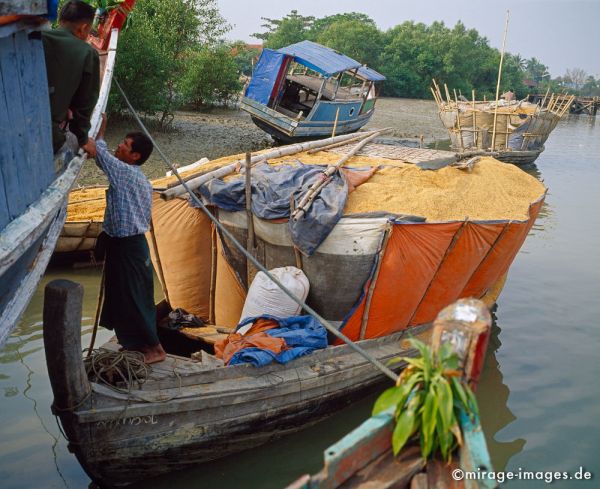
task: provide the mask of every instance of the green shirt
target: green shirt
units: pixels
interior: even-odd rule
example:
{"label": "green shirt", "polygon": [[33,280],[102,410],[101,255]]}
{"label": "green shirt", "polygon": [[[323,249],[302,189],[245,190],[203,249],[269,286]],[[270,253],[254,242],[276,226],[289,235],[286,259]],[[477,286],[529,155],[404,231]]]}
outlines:
{"label": "green shirt", "polygon": [[52,125],[53,147],[55,152],[65,143],[65,136],[59,126],[67,119],[68,108],[73,112],[73,118],[69,123],[69,129],[77,138],[80,146],[87,142],[91,115],[98,99],[100,79],[99,70],[99,57],[97,51],[88,44],[76,37],[67,29],[61,27],[54,30],[43,32],[43,39],[49,89]]}

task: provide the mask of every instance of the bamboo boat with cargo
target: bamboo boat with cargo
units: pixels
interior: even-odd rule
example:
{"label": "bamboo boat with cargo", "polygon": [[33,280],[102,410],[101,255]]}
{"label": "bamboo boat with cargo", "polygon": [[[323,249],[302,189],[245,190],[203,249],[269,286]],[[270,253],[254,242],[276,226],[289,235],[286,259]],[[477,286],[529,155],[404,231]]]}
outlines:
{"label": "bamboo boat with cargo", "polygon": [[[56,2],[33,2],[9,1],[0,3],[0,157],[0,345],[2,345],[22,315],[46,269],[66,217],[66,198],[85,160],[84,153],[75,154],[63,147],[57,155],[53,155],[48,84],[41,32],[44,19],[56,17]],[[100,28],[98,36],[90,36],[88,42],[99,52],[101,85],[99,98],[91,119],[90,136],[96,135],[100,122],[100,115],[106,108],[116,56],[119,30],[136,0],[125,0],[118,9],[110,13]]]}
{"label": "bamboo boat with cargo", "polygon": [[106,201],[106,186],[87,186],[72,190],[69,194],[66,219],[57,241],[54,253],[65,253],[92,252],[95,248],[99,236],[102,231]]}
{"label": "bamboo boat with cargo", "polygon": [[469,99],[453,90],[452,95],[444,83],[444,93],[434,79],[432,91],[439,110],[439,116],[449,135],[452,149],[456,151],[465,151],[482,150],[499,160],[517,165],[525,165],[533,163],[544,150],[544,144],[563,116],[568,113],[575,96],[549,93],[538,103],[502,99],[498,101],[477,100],[474,89]]}
{"label": "bamboo boat with cargo", "polygon": [[[380,363],[412,351],[402,340],[409,337],[430,338],[432,322],[442,308],[462,297],[497,297],[509,268],[539,212],[547,189],[520,169],[489,158],[451,164],[434,171],[422,169],[429,162],[454,154],[379,144],[376,131],[281,147],[246,156],[238,155],[206,163],[200,169],[182,175],[194,198],[173,177],[156,181],[151,230],[147,235],[153,262],[165,297],[158,316],[180,308],[207,322],[204,326],[172,330],[159,323],[159,335],[168,355],[166,361],[147,367],[120,369],[138,375],[120,380],[97,374],[104,356],[112,363],[119,354],[118,344],[109,342],[92,355],[84,367],[79,340],[82,288],[71,283],[52,283],[45,294],[44,332],[50,378],[55,396],[54,411],[59,417],[72,449],[91,479],[105,485],[122,485],[252,448],[321,420],[384,381],[390,371]],[[270,288],[264,285],[264,296],[256,294],[255,284],[261,282],[255,264],[270,270],[286,270],[303,277],[294,310],[278,316],[294,320],[304,307],[327,329],[328,336],[321,347],[284,364],[223,363],[222,347],[230,342],[253,340],[235,329],[246,319],[289,303],[284,296],[265,304]]]}

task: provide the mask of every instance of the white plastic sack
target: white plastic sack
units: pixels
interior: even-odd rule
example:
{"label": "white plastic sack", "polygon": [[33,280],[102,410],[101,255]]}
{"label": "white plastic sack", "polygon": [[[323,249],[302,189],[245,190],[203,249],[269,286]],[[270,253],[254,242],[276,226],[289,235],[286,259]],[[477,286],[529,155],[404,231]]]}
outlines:
{"label": "white plastic sack", "polygon": [[[290,298],[273,282],[262,272],[258,272],[250,286],[241,315],[240,322],[245,318],[266,315],[271,315],[277,317],[286,317],[295,316],[300,313],[301,307]],[[309,282],[303,271],[295,267],[290,266],[269,270],[281,283],[297,297],[305,301],[309,291]],[[238,331],[242,335],[252,325],[248,325]]]}

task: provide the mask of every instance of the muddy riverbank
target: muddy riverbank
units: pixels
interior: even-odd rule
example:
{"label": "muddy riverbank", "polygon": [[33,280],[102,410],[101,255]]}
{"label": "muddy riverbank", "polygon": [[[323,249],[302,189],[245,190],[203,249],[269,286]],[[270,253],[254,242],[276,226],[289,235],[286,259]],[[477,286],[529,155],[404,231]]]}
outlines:
{"label": "muddy riverbank", "polygon": [[[204,157],[212,159],[227,155],[262,149],[273,144],[272,138],[255,126],[247,113],[233,109],[214,109],[206,112],[181,111],[176,113],[172,128],[168,132],[150,131],[164,152],[174,163],[181,166],[195,162]],[[374,116],[366,128],[394,127],[394,136],[406,138],[418,138],[422,135],[428,141],[447,139],[447,134],[438,117],[434,101],[406,99],[385,98],[379,100]],[[106,136],[109,147],[114,149],[126,133],[137,129],[133,122],[112,119],[109,123]],[[107,183],[105,177],[92,161],[87,161],[78,180],[78,185],[86,185]],[[165,175],[165,165],[155,151],[143,168],[147,176],[152,179]]]}

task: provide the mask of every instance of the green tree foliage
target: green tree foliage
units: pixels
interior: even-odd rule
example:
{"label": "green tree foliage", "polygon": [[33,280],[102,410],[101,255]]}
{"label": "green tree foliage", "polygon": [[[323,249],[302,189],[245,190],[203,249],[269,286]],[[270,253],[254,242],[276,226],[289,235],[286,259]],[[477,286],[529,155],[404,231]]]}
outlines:
{"label": "green tree foliage", "polygon": [[[281,19],[265,19],[265,31],[254,36],[264,40],[267,47],[278,48],[306,39],[318,42],[365,63],[385,75],[387,79],[383,86],[383,95],[406,97],[430,98],[431,79],[435,78],[469,97],[475,88],[479,97],[494,97],[496,89],[500,52],[489,45],[489,41],[474,29],[467,29],[461,21],[451,28],[440,22],[435,22],[430,25],[408,21],[394,27],[386,32],[380,32],[374,21],[365,14],[352,12],[318,18],[302,16],[295,10]],[[547,67],[535,59],[525,60],[522,56],[506,53],[503,68],[501,91],[513,90],[520,98],[527,93],[522,81],[526,74],[533,70],[535,80],[547,76]]]}
{"label": "green tree foliage", "polygon": [[232,98],[233,94],[237,94],[242,88],[235,57],[230,46],[226,45],[221,45],[214,48],[207,48],[193,52],[186,58],[187,70],[182,80],[181,89],[186,99],[197,107],[219,103],[225,104]]}
{"label": "green tree foliage", "polygon": [[259,48],[248,45],[242,41],[236,41],[231,46],[231,51],[233,55],[237,70],[242,75],[247,77],[252,75],[254,66],[260,55],[261,51]]}
{"label": "green tree foliage", "polygon": [[381,43],[382,35],[375,25],[358,20],[337,20],[326,26],[318,35],[316,42],[320,43],[361,62],[370,66],[375,66],[379,64],[379,58],[381,51]]}
{"label": "green tree foliage", "polygon": [[[460,21],[451,29],[445,26],[443,22],[435,22],[429,26],[411,21],[399,25],[389,30],[385,35],[380,67],[382,73],[388,77],[384,90],[386,95],[421,98],[430,98],[429,89],[432,77],[442,82],[468,96],[476,88],[478,96],[492,96],[495,92],[500,55],[499,51],[489,46],[488,40],[480,35],[475,29],[467,29]],[[519,94],[525,90],[522,84],[523,71],[511,56],[505,56],[502,84],[503,90],[511,89]]]}
{"label": "green tree foliage", "polygon": [[525,70],[526,77],[538,83],[542,82],[544,78],[549,76],[548,67],[542,63],[534,57],[526,61],[526,72]]}
{"label": "green tree foliage", "polygon": [[[197,53],[215,45],[217,41],[229,28],[220,14],[215,0],[146,0],[137,3],[128,28],[122,33],[119,45],[116,75],[135,108],[148,115],[159,115],[161,124],[168,124],[172,117],[174,111],[186,101],[181,81],[189,78],[188,71],[190,66],[197,67]],[[117,96],[112,96],[110,110],[114,112],[124,112],[126,109],[122,100]],[[194,62],[188,63],[191,58]]]}
{"label": "green tree foliage", "polygon": [[272,49],[276,49],[311,38],[310,32],[315,18],[311,16],[306,17],[299,14],[296,10],[293,10],[282,19],[261,18],[266,22],[261,26],[268,30],[263,33],[256,33],[252,36],[264,40],[264,46]]}

